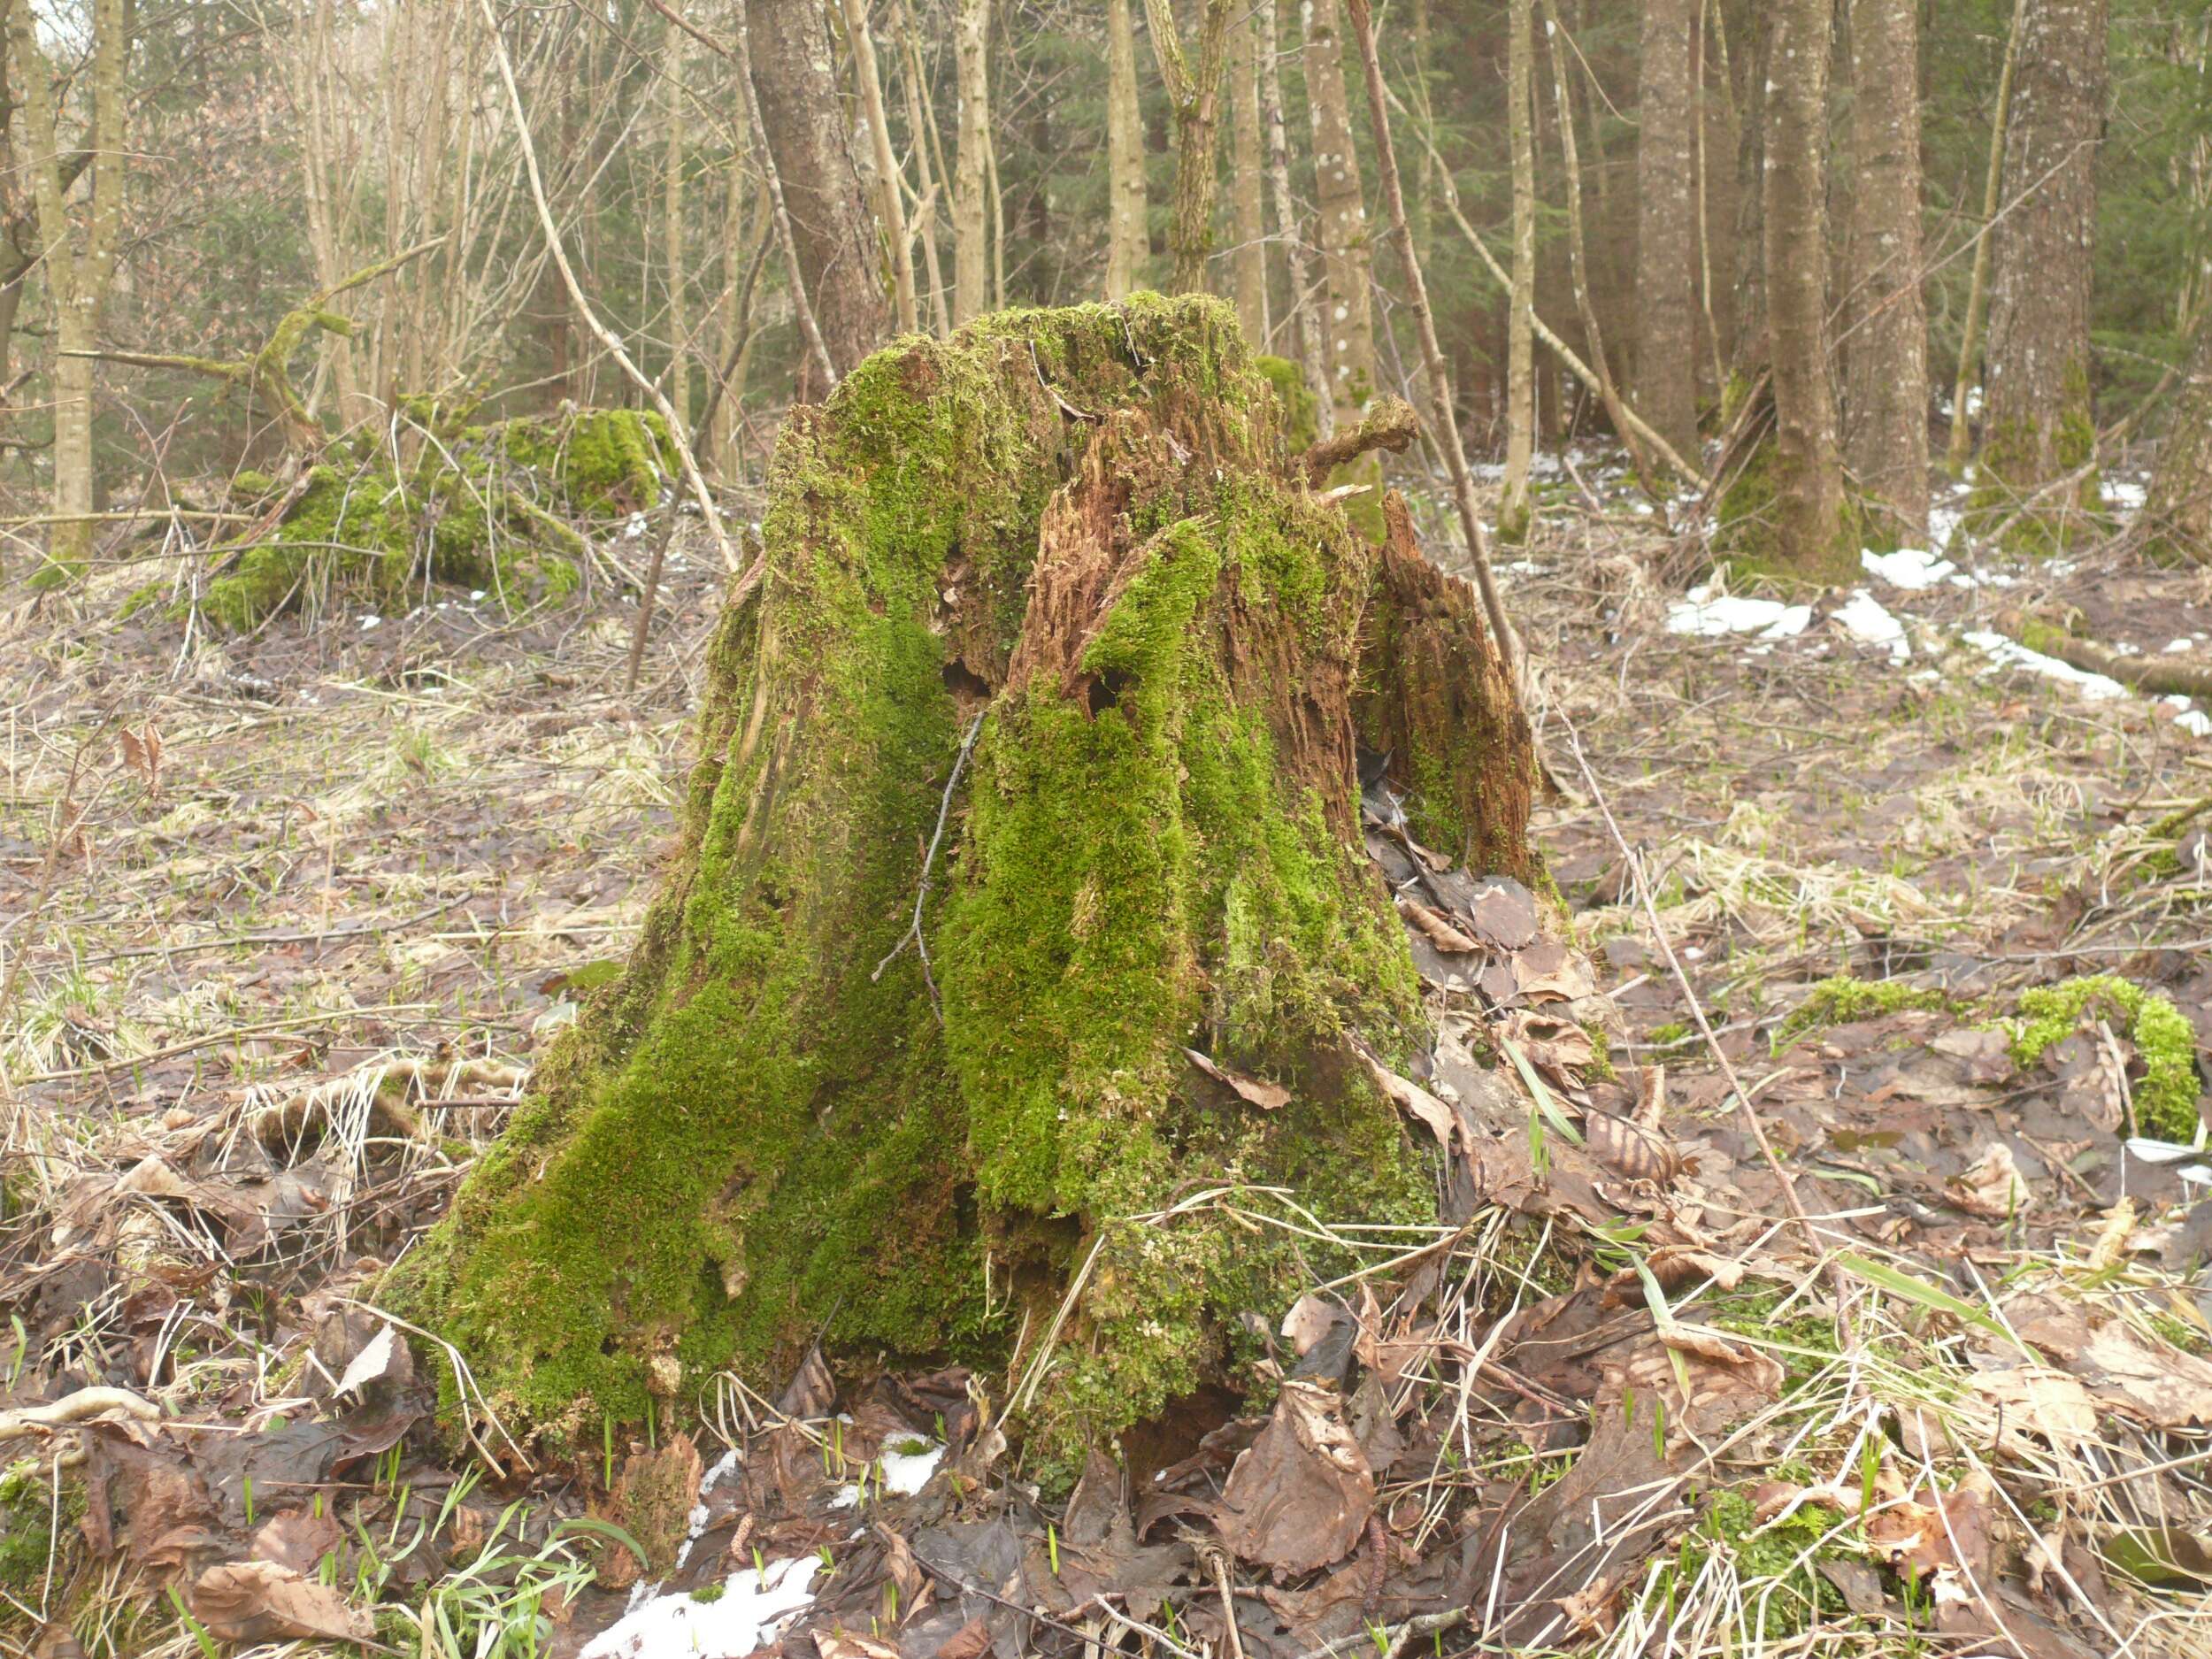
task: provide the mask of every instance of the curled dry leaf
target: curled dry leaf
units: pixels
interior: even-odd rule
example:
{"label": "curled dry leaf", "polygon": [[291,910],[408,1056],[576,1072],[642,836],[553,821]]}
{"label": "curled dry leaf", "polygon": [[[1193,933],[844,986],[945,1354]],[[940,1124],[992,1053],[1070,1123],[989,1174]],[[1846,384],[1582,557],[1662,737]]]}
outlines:
{"label": "curled dry leaf", "polygon": [[1480,949],[1478,941],[1457,928],[1442,914],[1404,894],[1400,894],[1395,900],[1400,913],[1410,922],[1440,950],[1458,954],[1471,953]]}
{"label": "curled dry leaf", "polygon": [[2072,1449],[2096,1437],[2099,1414],[2090,1392],[2074,1376],[2043,1366],[2027,1365],[2013,1369],[1978,1372],[1970,1379],[1970,1394],[1993,1404],[1996,1428],[2010,1449],[2031,1451],[2028,1435],[2038,1435],[2060,1450]]}
{"label": "curled dry leaf", "polygon": [[1286,1574],[1307,1573],[1344,1559],[1361,1540],[1376,1500],[1371,1470],[1342,1413],[1340,1400],[1333,1389],[1293,1378],[1285,1382],[1268,1423],[1250,1447],[1238,1457],[1225,1485],[1217,1525],[1225,1545],[1240,1557]]}
{"label": "curled dry leaf", "polygon": [[2029,1206],[2032,1196],[2008,1146],[2000,1141],[1985,1148],[1972,1165],[1947,1182],[1951,1202],[1968,1212],[1988,1219],[2008,1220]]}
{"label": "curled dry leaf", "polygon": [[1430,1127],[1441,1148],[1448,1156],[1455,1119],[1449,1107],[1441,1100],[1417,1084],[1392,1071],[1370,1055],[1362,1054],[1377,1085],[1391,1101]]}
{"label": "curled dry leaf", "polygon": [[1186,1048],[1184,1051],[1187,1058],[1204,1074],[1229,1087],[1248,1103],[1266,1110],[1279,1110],[1290,1102],[1291,1091],[1280,1085],[1256,1079],[1219,1064],[1198,1050]]}

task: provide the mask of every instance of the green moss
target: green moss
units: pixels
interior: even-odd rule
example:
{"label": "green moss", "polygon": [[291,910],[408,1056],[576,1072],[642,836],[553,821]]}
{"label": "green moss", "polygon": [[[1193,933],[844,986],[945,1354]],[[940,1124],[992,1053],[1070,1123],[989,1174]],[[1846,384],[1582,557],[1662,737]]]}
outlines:
{"label": "green moss", "polygon": [[1786,588],[1821,588],[1855,581],[1861,575],[1860,552],[1865,532],[1863,507],[1847,494],[1833,543],[1807,563],[1783,558],[1778,534],[1784,483],[1779,447],[1770,439],[1759,443],[1744,460],[1717,503],[1711,546],[1716,569],[1732,582],[1764,581]]}
{"label": "green moss", "polygon": [[[768,1380],[810,1342],[1050,1371],[1019,1417],[1036,1474],[1063,1479],[1092,1445],[1233,1363],[1237,1313],[1286,1303],[1302,1281],[1293,1234],[1251,1231],[1211,1208],[1160,1219],[1190,1179],[1296,1187],[1325,1217],[1432,1221],[1435,1178],[1394,1110],[1343,1058],[1349,1032],[1402,1059],[1422,1018],[1404,936],[1361,851],[1346,780],[1297,764],[1298,717],[1310,676],[1349,675],[1372,556],[1307,491],[1284,487],[1279,405],[1217,301],[1137,296],[1126,304],[987,317],[944,342],[912,337],[869,359],[781,435],[764,524],[769,577],[717,630],[679,855],[629,965],[541,1065],[537,1089],[394,1290],[464,1350],[510,1422],[572,1439],[732,1363]],[[1070,477],[1114,480],[1117,579],[1069,660],[1015,672],[1047,504]],[[981,680],[996,693],[961,783],[924,914],[935,995],[905,934],[928,843],[970,717],[954,689]],[[1290,1106],[1261,1114],[1199,1078],[1179,1052],[1185,1042],[1294,1089]],[[1229,606],[1269,619],[1283,660],[1229,673],[1219,655]],[[1039,1348],[1070,1278],[1087,1262],[1083,1299],[1048,1353]]]}
{"label": "green moss", "polygon": [[1861,1021],[1906,1010],[1928,1010],[1949,1007],[1949,999],[1937,989],[1912,986],[1898,980],[1865,981],[1847,974],[1835,976],[1818,983],[1778,1029],[1772,1042],[1778,1053],[1807,1033],[1822,1026]]}
{"label": "green moss", "polygon": [[[30,1461],[15,1464],[0,1476],[0,1589],[18,1603],[37,1604],[56,1547],[56,1506],[51,1471]],[[58,1510],[64,1548],[86,1510],[82,1489],[63,1487]]]}
{"label": "green moss", "polygon": [[2073,1035],[2092,1011],[2127,1024],[2127,1034],[2144,1064],[2145,1074],[2131,1094],[2139,1132],[2179,1143],[2193,1140],[2198,1125],[2200,1086],[2194,1029],[2170,998],[2110,974],[2081,977],[2023,993],[2012,1030],[2012,1058],[2024,1068],[2036,1064],[2049,1047]]}
{"label": "green moss", "polygon": [[[573,591],[589,548],[577,526],[614,522],[653,503],[675,465],[674,452],[658,415],[623,410],[585,410],[550,419],[512,419],[465,436],[457,430],[426,445],[411,465],[397,470],[385,450],[352,464],[326,463],[313,469],[307,487],[270,536],[240,550],[234,566],[211,584],[200,607],[213,621],[234,631],[250,628],[312,587],[344,586],[371,604],[396,605],[419,591],[425,580],[488,591],[511,609]],[[272,488],[265,478],[241,473],[238,485]]]}
{"label": "green moss", "polygon": [[1318,398],[1307,384],[1300,366],[1287,358],[1263,354],[1254,357],[1253,366],[1272,388],[1281,409],[1285,442],[1293,451],[1302,451],[1310,447],[1318,435]]}
{"label": "green moss", "polygon": [[[2068,367],[2058,410],[2035,420],[2012,417],[1993,423],[1986,433],[1963,526],[1970,534],[1987,535],[2004,526],[2005,550],[2030,556],[2054,556],[2104,538],[2112,526],[2103,510],[2101,479],[2090,464],[2095,457],[2097,439],[2085,364],[2076,362]],[[2087,469],[2070,493],[2044,499],[2031,511],[2019,511],[2037,491],[2078,469]]]}
{"label": "green moss", "polygon": [[[1840,1594],[1819,1573],[1816,1563],[1825,1556],[1858,1556],[1848,1530],[1841,1527],[1834,1510],[1807,1504],[1778,1522],[1761,1527],[1753,1499],[1742,1491],[1728,1490],[1712,1494],[1696,1526],[1680,1540],[1675,1561],[1662,1568],[1654,1590],[1663,1598],[1690,1589],[1716,1555],[1724,1562],[1743,1587],[1740,1616],[1741,1633],[1755,1646],[1792,1640],[1818,1622],[1835,1618],[1847,1611]],[[1783,1468],[1774,1477],[1811,1482],[1810,1471]]]}

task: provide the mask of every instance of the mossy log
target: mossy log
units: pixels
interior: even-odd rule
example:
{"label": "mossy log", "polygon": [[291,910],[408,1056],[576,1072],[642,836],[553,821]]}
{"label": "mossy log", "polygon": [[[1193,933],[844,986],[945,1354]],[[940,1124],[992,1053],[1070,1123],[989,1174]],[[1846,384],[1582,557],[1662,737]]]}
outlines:
{"label": "mossy log", "polygon": [[479,427],[441,422],[411,463],[397,465],[390,448],[373,440],[335,443],[285,492],[261,473],[240,474],[233,491],[245,503],[276,497],[265,519],[234,542],[197,603],[204,615],[234,631],[251,627],[314,586],[349,589],[369,603],[398,603],[429,581],[482,589],[511,606],[557,595],[575,587],[587,549],[581,526],[622,519],[655,504],[677,466],[673,446],[658,415],[626,410],[569,410],[551,418],[520,418]]}
{"label": "mossy log", "polygon": [[[1420,987],[1386,887],[1363,850],[1355,745],[1387,749],[1435,846],[1472,849],[1479,866],[1529,875],[1530,733],[1467,586],[1422,562],[1401,503],[1378,549],[1305,480],[1273,393],[1219,302],[1141,296],[1122,305],[999,314],[941,342],[910,336],[864,362],[823,407],[795,409],[779,442],[764,527],[764,572],[720,619],[679,841],[631,961],[544,1062],[533,1094],[391,1294],[467,1357],[509,1429],[596,1446],[598,1425],[690,1403],[719,1366],[772,1380],[819,1338],[850,1353],[962,1358],[1030,1380],[1011,1400],[1039,1472],[1072,1470],[1082,1451],[1251,1357],[1237,1315],[1279,1306],[1329,1247],[1179,1202],[1219,1187],[1289,1188],[1318,1216],[1387,1223],[1436,1218],[1435,1156],[1376,1087],[1363,1047],[1402,1067],[1426,1041]],[[1288,1094],[1265,1110],[1194,1065],[1187,1050]]]}

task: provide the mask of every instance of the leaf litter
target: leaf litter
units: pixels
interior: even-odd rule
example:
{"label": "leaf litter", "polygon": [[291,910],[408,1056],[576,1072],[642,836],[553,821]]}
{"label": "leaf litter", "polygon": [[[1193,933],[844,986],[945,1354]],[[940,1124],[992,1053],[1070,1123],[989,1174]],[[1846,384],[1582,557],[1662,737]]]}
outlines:
{"label": "leaf litter", "polygon": [[[524,1090],[529,1064],[634,930],[681,765],[683,673],[637,713],[601,694],[625,644],[619,613],[504,632],[447,611],[354,638],[281,626],[251,647],[194,649],[125,626],[100,642],[129,715],[65,848],[53,916],[1,1034],[12,1086],[1,1450],[28,1502],[4,1504],[9,1537],[62,1514],[27,1611],[70,1608],[82,1652],[195,1652],[194,1626],[215,1641],[374,1642],[430,1654],[718,1652],[945,1659],[1098,1649],[1288,1659],[1362,1648],[1728,1654],[1785,1641],[2054,1655],[2202,1651],[2212,1572],[2212,1233],[2200,1147],[2134,1133],[2149,1066],[2128,1032],[2091,1017],[2026,1065],[2014,1060],[2018,992],[2091,972],[2126,975],[2212,1033],[2204,869],[2187,842],[2210,769],[2170,710],[1999,675],[1938,644],[2052,577],[1869,565],[1909,603],[1792,616],[1748,657],[1712,627],[1592,613],[1580,588],[1612,589],[1615,526],[1556,528],[1515,577],[1555,744],[1571,718],[1645,867],[1659,922],[1780,1156],[1778,1172],[1751,1141],[1592,806],[1554,801],[1538,830],[1566,907],[1413,842],[1388,779],[1368,790],[1368,844],[1429,987],[1436,1043],[1405,1076],[1363,1058],[1437,1161],[1441,1225],[1413,1235],[1282,1211],[1369,1263],[1283,1309],[1253,1309],[1255,1393],[1194,1405],[1173,1446],[1095,1458],[1064,1502],[1046,1502],[990,1425],[1017,1379],[850,1368],[817,1352],[775,1403],[726,1375],[675,1425],[551,1469],[526,1457],[457,1369],[474,1456],[457,1463],[431,1431],[432,1381],[362,1288],[431,1221]],[[77,645],[19,626],[0,649],[50,667],[12,775],[3,882],[25,890],[44,858],[82,698],[90,603]],[[2212,620],[2202,577],[2126,569],[2084,611],[2116,641],[2127,617]],[[1290,1091],[1191,1054],[1224,1101],[1280,1110]],[[697,639],[715,608],[708,584],[672,595],[671,626]],[[1279,1199],[1225,1182],[1202,1202],[1262,1214]]]}

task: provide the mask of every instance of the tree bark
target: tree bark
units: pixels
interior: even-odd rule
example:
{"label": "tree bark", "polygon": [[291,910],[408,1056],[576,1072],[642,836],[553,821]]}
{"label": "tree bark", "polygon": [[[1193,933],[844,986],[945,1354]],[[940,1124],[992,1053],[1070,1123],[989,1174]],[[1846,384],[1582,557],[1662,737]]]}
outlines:
{"label": "tree bark", "polygon": [[84,148],[91,152],[91,199],[80,240],[65,196],[63,142],[45,55],[40,47],[29,0],[9,0],[6,27],[16,82],[24,105],[24,167],[29,173],[53,314],[57,357],[53,371],[52,513],[62,521],[51,527],[42,579],[49,583],[73,578],[90,554],[96,491],[94,449],[95,349],[102,312],[114,273],[121,231],[125,130],[124,74],[129,54],[125,0],[93,0],[91,55],[88,68],[90,119]]}
{"label": "tree bark", "polygon": [[1110,205],[1106,287],[1109,299],[1121,299],[1142,285],[1149,250],[1145,163],[1131,0],[1107,0],[1108,55],[1108,127]]}
{"label": "tree bark", "polygon": [[1981,234],[1976,241],[1947,438],[1947,465],[1955,474],[1962,472],[1971,457],[1973,423],[1969,409],[1971,394],[1978,386],[1991,258],[1996,220],[2002,199],[2002,177],[2008,115],[2018,54],[2029,0],[2015,0],[2011,26],[2007,35],[1994,101],[1984,195]]}
{"label": "tree bark", "polygon": [[919,327],[911,248],[901,193],[902,175],[892,142],[871,30],[866,0],[844,0],[843,10],[855,70],[873,150],[880,223],[892,256],[896,327],[904,333]]}
{"label": "tree bark", "polygon": [[772,160],[790,224],[797,265],[832,366],[838,375],[847,373],[886,339],[891,319],[881,282],[876,224],[848,140],[820,0],[745,0],[751,75],[765,146]]}
{"label": "tree bark", "polygon": [[1217,140],[1219,96],[1231,0],[1205,0],[1194,65],[1186,55],[1170,0],[1146,0],[1148,28],[1177,125],[1177,167],[1168,240],[1173,258],[1172,291],[1202,292],[1209,288],[1207,265],[1212,242],[1212,217],[1217,185]]}
{"label": "tree bark", "polygon": [[989,134],[987,45],[991,0],[959,0],[954,25],[958,102],[953,211],[955,257],[953,322],[957,327],[987,309],[987,243],[986,194]]}
{"label": "tree bark", "polygon": [[1499,539],[1509,543],[1525,542],[1532,527],[1530,482],[1536,417],[1532,319],[1536,271],[1534,159],[1532,128],[1532,100],[1533,0],[1512,0],[1509,7],[1508,120],[1511,176],[1512,259],[1509,299],[1506,466],[1498,515]]}
{"label": "tree bark", "polygon": [[1466,588],[1422,560],[1401,503],[1378,550],[1298,478],[1226,305],[1200,299],[1028,314],[1014,334],[903,341],[786,426],[764,522],[766,576],[726,608],[715,639],[680,843],[628,965],[539,1070],[535,1093],[385,1294],[465,1354],[508,1429],[578,1445],[682,1401],[726,1364],[765,1385],[812,1344],[1022,1368],[1008,1402],[1029,1473],[1070,1479],[1090,1448],[1228,1371],[1229,1340],[1253,1297],[1293,1294],[1300,1249],[1205,1211],[1156,1225],[1194,1169],[1228,1164],[1326,1216],[1434,1220],[1432,1156],[1386,1100],[1363,1053],[1402,1071],[1424,1018],[1404,931],[1362,845],[1356,741],[1388,746],[1396,774],[1449,780],[1418,802],[1426,845],[1469,849],[1471,866],[1529,874],[1530,733]]}
{"label": "tree bark", "polygon": [[913,146],[918,180],[916,211],[930,285],[931,311],[933,326],[940,337],[950,332],[951,323],[948,291],[941,269],[937,233],[938,188],[943,173],[937,162],[938,137],[933,107],[929,100],[912,19],[904,0],[895,0],[906,73],[903,79],[910,141]]}
{"label": "tree bark", "polygon": [[1878,536],[1894,545],[1925,545],[1928,525],[1928,384],[1925,308],[1922,290],[1918,0],[1851,0],[1851,38],[1856,188],[1853,200],[1851,282],[1859,319],[1846,347],[1845,451]]}
{"label": "tree bark", "polygon": [[1636,360],[1632,384],[1638,410],[1680,455],[1694,456],[1697,450],[1695,249],[1696,217],[1694,192],[1692,41],[1695,0],[1644,0],[1639,96]]}
{"label": "tree bark", "polygon": [[1353,425],[1375,390],[1375,359],[1371,304],[1371,258],[1361,172],[1354,145],[1343,62],[1339,0],[1303,0],[1304,57],[1316,173],[1317,237],[1323,264],[1325,396],[1332,404],[1337,425]]}
{"label": "tree bark", "polygon": [[1773,30],[1771,11],[1763,4],[1744,4],[1740,26],[1730,34],[1735,48],[1740,143],[1737,162],[1737,264],[1732,284],[1736,296],[1735,349],[1730,362],[1731,385],[1724,390],[1721,413],[1724,421],[1733,421],[1747,394],[1767,367],[1769,348],[1764,220],[1767,113]]}
{"label": "tree bark", "polygon": [[1232,120],[1231,193],[1235,245],[1231,256],[1233,296],[1241,326],[1256,349],[1271,349],[1263,148],[1255,13],[1240,12],[1233,19],[1229,67]]}
{"label": "tree bark", "polygon": [[666,30],[662,90],[665,106],[663,167],[663,247],[666,302],[665,331],[669,343],[668,399],[678,418],[678,441],[687,442],[692,430],[687,294],[687,265],[684,233],[685,111],[681,34],[672,24]]}
{"label": "tree bark", "polygon": [[1827,88],[1834,0],[1779,0],[1770,9],[1773,35],[1766,99],[1765,267],[1776,431],[1771,461],[1776,565],[1794,576],[1812,581],[1848,581],[1859,572],[1855,538],[1846,537],[1844,498],[1827,321],[1826,178]]}
{"label": "tree bark", "polygon": [[1295,358],[1308,389],[1314,395],[1318,434],[1325,438],[1334,432],[1333,403],[1328,394],[1325,321],[1319,313],[1319,302],[1310,276],[1308,249],[1291,184],[1288,142],[1280,81],[1277,0],[1257,0],[1254,19],[1259,42],[1259,91],[1267,137],[1270,189],[1289,282],[1289,314],[1293,326]]}
{"label": "tree bark", "polygon": [[[1994,234],[1986,388],[1987,415],[1977,491],[1978,507],[1994,514],[2053,480],[2090,465],[2096,451],[2091,388],[2090,308],[2096,208],[2095,163],[2107,88],[2107,0],[2029,0],[2007,134],[2002,209]],[[2101,495],[2093,469],[2074,491],[2061,492],[2025,520],[2030,538],[2055,545],[2088,530]]]}

